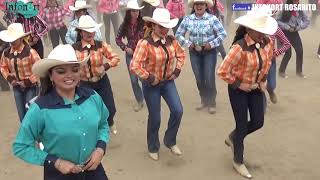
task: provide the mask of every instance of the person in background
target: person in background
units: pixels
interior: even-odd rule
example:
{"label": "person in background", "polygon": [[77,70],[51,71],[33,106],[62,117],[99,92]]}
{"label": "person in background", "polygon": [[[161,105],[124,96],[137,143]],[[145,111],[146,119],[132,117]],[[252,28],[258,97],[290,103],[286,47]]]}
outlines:
{"label": "person in background", "polygon": [[26,111],[25,104],[34,97],[36,96],[36,92],[38,79],[33,73],[31,69],[33,64],[40,59],[38,53],[27,44],[24,40],[25,37],[31,34],[31,32],[26,33],[24,32],[22,24],[18,23],[13,23],[8,26],[8,29],[0,32],[0,38],[2,41],[10,43],[10,47],[5,49],[2,54],[0,61],[0,70],[3,76],[7,81],[13,88],[13,91],[17,109],[20,122],[22,121],[25,115]]}
{"label": "person in background", "polygon": [[[277,20],[280,28],[282,29],[285,35],[288,39],[296,52],[296,75],[301,78],[306,78],[305,74],[303,72],[303,46],[299,33],[299,31],[306,29],[310,24],[310,21],[308,17],[304,11],[282,11],[279,15]],[[291,58],[291,47],[290,49],[286,51],[279,68],[279,76],[283,78],[288,78],[288,77],[285,71],[288,64]],[[286,3],[289,4],[299,4],[299,0],[287,0]]]}
{"label": "person in background", "polygon": [[[65,38],[67,43],[69,44],[73,44],[77,41],[77,37],[78,33],[76,30],[76,26],[77,27],[79,22],[79,18],[83,15],[89,15],[88,10],[89,9],[93,8],[92,7],[91,5],[87,5],[86,1],[80,0],[76,0],[74,6],[69,6],[69,9],[74,12],[74,20],[72,20],[68,26],[68,30]],[[102,38],[101,31],[98,29],[94,37],[95,40],[102,41]]]}
{"label": "person in background", "polygon": [[[4,78],[0,72],[0,86],[2,91],[10,91],[10,88],[7,81]],[[0,39],[0,58],[1,56],[3,51],[10,46],[9,43],[5,42]],[[2,31],[6,29],[6,28],[0,21],[0,31]],[[0,63],[1,65],[1,61]]]}
{"label": "person in background", "polygon": [[52,45],[53,48],[57,46],[59,43],[60,38],[63,44],[67,43],[65,39],[66,34],[67,32],[67,28],[64,22],[64,18],[71,15],[71,13],[69,9],[69,5],[73,4],[73,0],[68,0],[68,2],[63,6],[56,0],[47,0],[46,6],[44,9],[43,18],[45,22],[46,22],[48,26],[49,34]]}
{"label": "person in background", "polygon": [[[126,62],[130,77],[132,89],[137,103],[134,107],[134,111],[136,112],[140,111],[143,107],[144,105],[143,101],[144,101],[142,89],[139,84],[139,81],[138,76],[130,72],[129,67],[134,52],[137,44],[139,40],[143,38],[144,32],[143,28],[144,26],[144,21],[143,21],[141,16],[140,15],[140,10],[143,9],[143,5],[141,8],[138,4],[137,0],[129,0],[129,1],[126,8],[126,14],[123,22],[120,26],[119,30],[116,37],[116,42],[119,47],[126,53]],[[123,41],[126,37],[127,44],[126,45]]]}
{"label": "person in background", "polygon": [[[220,2],[218,1],[220,0],[213,0],[213,5],[210,9],[209,7],[209,12],[217,17],[221,23],[222,24],[224,24],[224,20],[223,11],[222,11],[224,8]],[[225,49],[223,45],[223,43],[216,48],[217,52],[221,55],[222,59],[224,59],[226,55],[226,53]]]}
{"label": "person in background", "polygon": [[[32,49],[36,50],[40,57],[41,58],[43,58],[44,54],[44,50],[43,45],[41,38],[48,32],[48,27],[45,21],[41,18],[41,14],[28,18],[24,17],[24,15],[18,12],[15,16],[13,13],[9,11],[5,11],[4,19],[8,25],[14,23],[20,23],[23,25],[25,33],[26,32],[31,32],[31,34],[28,39],[28,43],[31,47]],[[32,2],[32,0],[17,0],[23,2]]]}
{"label": "person in background", "polygon": [[104,42],[94,40],[95,34],[103,24],[98,24],[94,21],[92,17],[88,15],[84,15],[80,17],[78,26],[76,28],[78,33],[77,38],[78,36],[77,42],[73,46],[76,51],[77,56],[79,61],[80,60],[89,55],[90,57],[86,64],[81,65],[81,77],[80,86],[94,89],[102,98],[104,103],[109,111],[108,124],[113,134],[117,134],[116,126],[114,122],[114,118],[116,111],[116,109],[112,90],[108,75],[106,72],[112,68],[118,66],[120,59],[118,55],[113,51],[110,45]]}
{"label": "person in background", "polygon": [[182,67],[185,62],[185,52],[177,40],[175,40],[173,36],[169,36],[168,33],[169,29],[177,25],[178,19],[170,19],[170,14],[168,10],[164,8],[156,8],[153,13],[152,17],[146,16],[142,18],[147,22],[150,22],[152,27],[150,35],[139,41],[130,64],[130,70],[142,79],[143,93],[148,110],[147,141],[149,156],[151,159],[157,161],[159,157],[160,142],[159,141],[159,131],[161,120],[161,97],[163,97],[169,107],[170,113],[170,117],[168,123],[168,127],[165,133],[163,141],[165,146],[169,148],[174,155],[180,156],[182,153],[176,142],[177,135],[183,113],[183,109],[175,83],[175,79],[179,77]]}
{"label": "person in background", "polygon": [[[86,180],[109,180],[101,163],[103,157],[106,152],[106,147],[109,141],[109,129],[107,123],[107,119],[109,115],[108,111],[99,95],[94,90],[80,87],[78,85],[80,78],[80,63],[84,63],[88,57],[78,61],[74,49],[69,45],[59,45],[50,52],[47,58],[36,62],[32,68],[33,72],[42,79],[41,84],[41,91],[39,97],[31,105],[20,127],[12,147],[14,155],[28,163],[43,166],[44,172],[44,180],[73,180],[77,179]],[[41,150],[34,145],[34,144],[39,141],[43,143],[45,149]]]}
{"label": "person in background", "polygon": [[119,20],[120,22],[119,15],[119,0],[99,0],[97,7],[97,10],[98,12],[103,14],[103,20],[105,27],[105,35],[106,41],[109,45],[111,43],[110,38],[111,24],[112,22],[114,32],[114,36],[116,36],[118,28],[119,28]]}
{"label": "person in background", "polygon": [[184,16],[185,16],[185,5],[184,0],[169,0],[167,4],[166,5],[166,9],[168,9],[170,13],[172,19],[173,18],[178,18],[179,20],[178,25],[173,28],[172,29],[174,34],[176,33],[177,29],[182,21]]}
{"label": "person in background", "polygon": [[[267,36],[274,34],[276,31],[278,26],[276,20],[269,15],[260,12],[258,8],[254,10],[250,11],[245,15],[238,18],[233,22],[239,25],[230,50],[218,69],[217,73],[220,78],[228,83],[228,90],[230,102],[235,120],[236,126],[225,141],[226,145],[230,146],[234,157],[232,163],[235,170],[242,176],[246,178],[252,178],[252,176],[248,170],[244,162],[244,141],[245,137],[263,127],[264,121],[263,93],[266,88],[267,75],[270,67],[273,56],[274,42]],[[250,116],[250,121],[248,121],[248,111]]]}
{"label": "person in background", "polygon": [[[201,100],[200,105],[195,110],[201,110],[206,109],[208,113],[212,114],[216,114],[216,96],[217,92],[215,80],[215,71],[217,56],[216,48],[222,44],[227,34],[217,17],[209,13],[208,14],[208,9],[213,6],[212,0],[192,0],[187,3],[193,10],[190,15],[186,16],[181,23],[175,35],[175,36],[182,46],[189,48],[190,59],[192,68],[196,81]],[[188,41],[185,36],[188,31],[190,33]]]}

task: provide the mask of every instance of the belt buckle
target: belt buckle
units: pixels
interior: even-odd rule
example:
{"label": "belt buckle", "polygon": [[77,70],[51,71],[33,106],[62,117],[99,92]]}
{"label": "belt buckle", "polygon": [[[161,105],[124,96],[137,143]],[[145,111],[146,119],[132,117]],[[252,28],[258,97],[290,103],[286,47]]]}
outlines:
{"label": "belt buckle", "polygon": [[259,87],[258,83],[254,83],[253,85],[252,83],[251,90],[254,90],[258,88]]}
{"label": "belt buckle", "polygon": [[199,52],[202,51],[202,46],[196,45],[195,48],[195,50]]}

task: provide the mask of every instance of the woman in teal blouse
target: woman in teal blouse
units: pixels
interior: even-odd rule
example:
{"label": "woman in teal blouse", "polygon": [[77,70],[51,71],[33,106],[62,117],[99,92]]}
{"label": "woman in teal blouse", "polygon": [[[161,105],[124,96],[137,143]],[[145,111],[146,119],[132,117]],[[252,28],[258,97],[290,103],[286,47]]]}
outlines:
{"label": "woman in teal blouse", "polygon": [[[32,69],[34,73],[42,78],[40,95],[30,107],[22,123],[13,146],[13,152],[16,156],[25,161],[32,164],[44,166],[44,180],[72,180],[76,179],[87,180],[104,180],[108,179],[102,166],[101,161],[105,153],[107,143],[109,142],[109,130],[107,120],[109,113],[100,96],[93,90],[80,87],[77,86],[80,80],[80,64],[89,58],[85,58],[82,62],[78,61],[74,50],[71,45],[59,45],[52,50],[47,59],[41,60],[34,64]],[[45,147],[43,151],[35,147],[35,141],[41,141]]]}

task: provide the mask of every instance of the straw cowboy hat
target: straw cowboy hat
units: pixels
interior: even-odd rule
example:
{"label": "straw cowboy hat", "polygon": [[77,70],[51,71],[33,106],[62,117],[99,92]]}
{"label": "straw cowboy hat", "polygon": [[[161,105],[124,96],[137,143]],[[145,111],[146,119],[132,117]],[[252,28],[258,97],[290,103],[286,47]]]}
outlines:
{"label": "straw cowboy hat", "polygon": [[21,23],[13,23],[8,26],[7,30],[4,30],[0,32],[0,39],[6,42],[13,42],[18,39],[22,38],[30,34],[32,32],[25,33],[23,27]]}
{"label": "straw cowboy hat", "polygon": [[82,61],[78,61],[74,48],[69,44],[66,45],[60,44],[52,50],[49,54],[47,58],[41,60],[36,62],[33,66],[32,69],[33,73],[40,77],[46,77],[48,73],[49,69],[59,65],[70,64],[79,64],[85,62],[89,59],[89,55],[84,59]]}
{"label": "straw cowboy hat", "polygon": [[160,0],[142,0],[145,2],[155,7],[160,5]]}
{"label": "straw cowboy hat", "polygon": [[278,25],[277,21],[270,15],[270,11],[265,8],[256,8],[249,11],[248,11],[246,15],[240,17],[234,20],[234,23],[241,25],[261,33],[271,35],[275,33],[277,31]]}
{"label": "straw cowboy hat", "polygon": [[72,11],[79,11],[77,10],[92,8],[92,7],[91,5],[87,5],[86,1],[84,0],[77,0],[76,2],[75,0],[75,5],[73,6],[69,6],[69,9]]}
{"label": "straw cowboy hat", "polygon": [[144,15],[143,20],[147,22],[151,22],[157,24],[166,28],[172,28],[176,26],[178,22],[178,18],[170,19],[170,13],[167,9],[163,8],[156,8],[153,13],[153,14],[152,18]]}
{"label": "straw cowboy hat", "polygon": [[126,7],[123,9],[128,10],[132,9],[135,10],[140,10],[145,7],[143,6],[140,7],[137,1],[138,0],[129,0]]}
{"label": "straw cowboy hat", "polygon": [[79,19],[78,27],[77,25],[76,28],[87,32],[96,32],[102,25],[102,23],[97,24],[93,19],[91,16],[87,15],[82,15]]}
{"label": "straw cowboy hat", "polygon": [[209,8],[213,6],[213,4],[212,0],[188,0],[188,4],[190,8],[193,8],[194,4],[194,3],[199,2],[206,3],[208,8]]}

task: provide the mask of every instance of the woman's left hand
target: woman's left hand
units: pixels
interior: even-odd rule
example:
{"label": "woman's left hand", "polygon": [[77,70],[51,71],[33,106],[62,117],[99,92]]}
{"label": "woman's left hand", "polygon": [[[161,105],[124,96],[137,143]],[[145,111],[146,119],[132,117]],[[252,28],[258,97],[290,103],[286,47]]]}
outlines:
{"label": "woman's left hand", "polygon": [[267,82],[266,81],[264,82],[260,82],[259,85],[260,90],[263,92],[266,90]]}
{"label": "woman's left hand", "polygon": [[174,74],[173,74],[167,79],[169,80],[173,80],[177,78],[178,77]]}
{"label": "woman's left hand", "polygon": [[101,162],[104,155],[104,150],[100,148],[97,148],[97,149],[93,151],[93,152],[87,161],[87,163],[85,167],[82,169],[85,170],[92,171],[96,169]]}
{"label": "woman's left hand", "polygon": [[204,47],[204,50],[208,50],[207,51],[212,49],[210,44],[208,43],[206,43]]}

